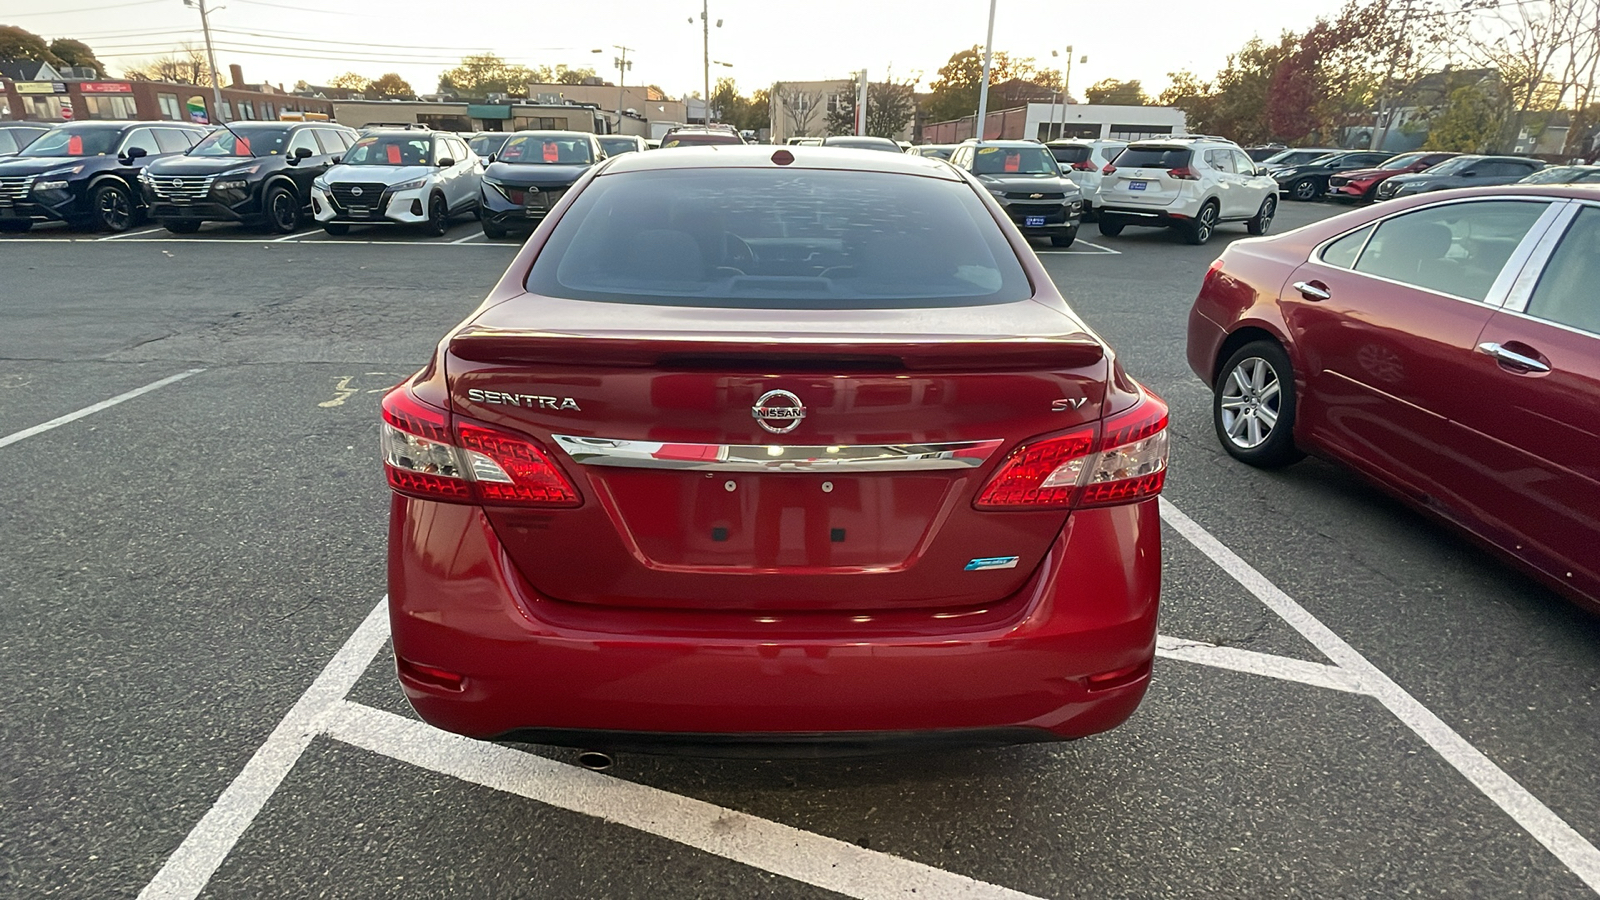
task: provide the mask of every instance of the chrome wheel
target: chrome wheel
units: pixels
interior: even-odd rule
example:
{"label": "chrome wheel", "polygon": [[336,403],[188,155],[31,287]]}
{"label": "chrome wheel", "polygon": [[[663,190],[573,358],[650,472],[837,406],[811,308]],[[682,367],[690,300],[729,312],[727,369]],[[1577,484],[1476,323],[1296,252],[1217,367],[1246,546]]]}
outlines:
{"label": "chrome wheel", "polygon": [[1312,181],[1307,179],[1295,182],[1292,189],[1292,195],[1296,200],[1307,201],[1314,199],[1317,193],[1317,185]]}
{"label": "chrome wheel", "polygon": [[1226,376],[1219,403],[1222,429],[1227,439],[1239,449],[1254,449],[1269,440],[1280,418],[1282,387],[1278,374],[1268,361],[1259,357],[1250,357],[1240,361]]}

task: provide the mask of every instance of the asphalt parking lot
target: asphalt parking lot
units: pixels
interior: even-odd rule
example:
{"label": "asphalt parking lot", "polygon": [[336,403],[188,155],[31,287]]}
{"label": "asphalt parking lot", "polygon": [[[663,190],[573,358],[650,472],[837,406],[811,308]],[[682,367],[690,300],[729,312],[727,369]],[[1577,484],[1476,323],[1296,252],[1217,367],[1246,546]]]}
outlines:
{"label": "asphalt parking lot", "polygon": [[[471,743],[422,726],[398,693],[382,613],[387,492],[376,457],[379,394],[424,361],[441,333],[471,310],[502,273],[518,242],[486,242],[472,221],[436,239],[380,228],[333,239],[316,230],[278,238],[218,225],[186,238],[148,227],[110,238],[51,229],[0,238],[0,461],[8,475],[0,517],[0,674],[8,683],[0,743],[0,897],[1129,897],[1577,897],[1600,891],[1600,623],[1336,467],[1314,460],[1272,473],[1232,463],[1212,435],[1207,393],[1183,361],[1185,314],[1208,263],[1244,228],[1226,225],[1205,248],[1139,229],[1040,254],[1070,300],[1173,409],[1160,653],[1149,697],[1128,725],[1076,743],[856,760],[758,762],[624,755],[605,775],[578,768],[573,750]],[[1328,206],[1285,203],[1274,232],[1338,212]]]}

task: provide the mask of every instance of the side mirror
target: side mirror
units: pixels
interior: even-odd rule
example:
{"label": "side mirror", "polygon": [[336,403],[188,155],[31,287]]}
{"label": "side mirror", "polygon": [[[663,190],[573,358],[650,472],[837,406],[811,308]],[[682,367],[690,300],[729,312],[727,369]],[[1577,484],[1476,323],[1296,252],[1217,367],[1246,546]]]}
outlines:
{"label": "side mirror", "polygon": [[486,164],[493,164],[496,160],[496,154],[490,153],[485,159]]}
{"label": "side mirror", "polygon": [[342,155],[333,155],[330,160],[331,164],[336,165],[340,164],[342,161]]}
{"label": "side mirror", "polygon": [[310,148],[306,147],[299,147],[294,153],[294,158],[299,159],[305,159],[311,157],[313,154]]}
{"label": "side mirror", "polygon": [[452,166],[456,163],[453,159],[447,157],[437,160],[438,168],[447,168]]}
{"label": "side mirror", "polygon": [[1466,178],[1478,177],[1479,173],[1475,170],[1470,170],[1462,173],[1461,172],[1459,177]]}
{"label": "side mirror", "polygon": [[130,161],[140,158],[146,157],[148,153],[147,149],[140,147],[129,147],[123,156]]}

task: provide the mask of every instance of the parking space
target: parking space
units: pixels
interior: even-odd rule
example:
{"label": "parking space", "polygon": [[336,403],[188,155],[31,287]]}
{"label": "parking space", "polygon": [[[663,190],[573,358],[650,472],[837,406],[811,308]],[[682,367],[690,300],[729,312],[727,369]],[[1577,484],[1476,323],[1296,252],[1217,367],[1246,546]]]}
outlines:
{"label": "parking space", "polygon": [[[216,226],[182,238],[141,229],[112,241],[48,230],[0,239],[8,299],[0,314],[0,451],[14,475],[0,522],[0,579],[12,611],[0,640],[0,675],[18,686],[1,721],[0,896],[327,897],[1196,897],[1581,896],[1600,887],[1600,625],[1339,469],[1313,460],[1276,473],[1243,468],[1216,447],[1204,391],[1183,362],[1184,317],[1205,267],[1243,228],[1224,226],[1212,246],[1189,247],[1166,232],[1133,230],[1039,253],[1071,301],[1172,408],[1172,474],[1166,494],[1162,642],[1149,698],[1126,727],[1070,744],[851,760],[756,762],[625,755],[607,775],[578,768],[573,750],[467,742],[421,725],[398,694],[381,609],[387,495],[374,458],[378,395],[413,368],[499,277],[518,242],[484,242],[474,222],[432,240],[380,228],[335,239],[311,230],[283,239]],[[1275,231],[1338,212],[1325,206],[1289,203]]]}

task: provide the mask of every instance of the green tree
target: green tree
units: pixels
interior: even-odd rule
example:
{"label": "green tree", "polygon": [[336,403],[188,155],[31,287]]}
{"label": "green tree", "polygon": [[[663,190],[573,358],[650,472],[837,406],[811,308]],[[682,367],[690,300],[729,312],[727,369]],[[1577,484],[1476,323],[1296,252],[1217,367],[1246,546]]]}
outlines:
{"label": "green tree", "polygon": [[564,65],[557,65],[554,69],[553,82],[568,85],[575,85],[582,84],[587,79],[596,77],[597,74],[594,69],[589,67],[575,68],[570,68]]}
{"label": "green tree", "polygon": [[42,62],[57,66],[63,64],[61,59],[54,54],[44,40],[37,35],[15,26],[0,26],[0,59]]}
{"label": "green tree", "polygon": [[364,93],[370,97],[381,99],[415,99],[415,93],[410,84],[397,73],[387,73],[367,84]]}
{"label": "green tree", "polygon": [[[975,46],[952,54],[946,64],[939,69],[937,79],[932,83],[925,109],[929,121],[946,121],[976,114],[982,80],[983,53],[981,47]],[[1059,71],[1038,68],[1037,60],[1031,57],[1015,58],[1004,51],[992,54],[989,84],[993,85],[1015,80],[1031,82],[1042,92],[1059,89],[1061,82]],[[991,109],[1004,108],[994,104],[991,97]]]}
{"label": "green tree", "polygon": [[[895,140],[916,114],[912,83],[891,81],[869,82],[867,86],[866,134]],[[827,130],[830,135],[852,134],[855,130],[856,107],[860,81],[853,78],[847,90],[841,93],[836,108],[827,115]]]}
{"label": "green tree", "polygon": [[1453,151],[1469,153],[1480,152],[1495,140],[1503,126],[1502,106],[1479,85],[1467,85],[1453,90],[1443,108],[1428,120],[1428,137],[1422,148],[1429,150]]}
{"label": "green tree", "polygon": [[1143,90],[1140,80],[1121,81],[1116,79],[1106,78],[1085,89],[1086,102],[1090,104],[1144,106],[1149,105],[1150,99]]}
{"label": "green tree", "polygon": [[72,39],[57,38],[50,43],[49,50],[67,66],[93,68],[98,77],[104,78],[107,74],[105,67],[96,57],[94,51],[83,42]]}
{"label": "green tree", "polygon": [[526,96],[528,84],[541,81],[535,71],[525,66],[508,64],[504,59],[494,54],[466,55],[459,66],[442,73],[438,88],[441,92],[450,91],[466,97],[480,98],[492,93],[500,93],[521,97]]}
{"label": "green tree", "polygon": [[347,72],[334,76],[328,83],[328,87],[364,93],[371,82],[366,77],[353,72]]}
{"label": "green tree", "polygon": [[1176,108],[1184,113],[1188,130],[1197,133],[1215,133],[1213,122],[1217,100],[1213,84],[1201,81],[1194,73],[1184,70],[1168,73],[1170,84],[1157,98],[1158,105]]}

